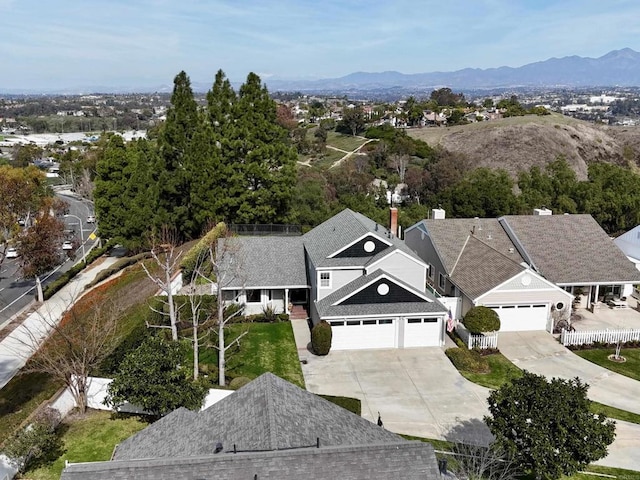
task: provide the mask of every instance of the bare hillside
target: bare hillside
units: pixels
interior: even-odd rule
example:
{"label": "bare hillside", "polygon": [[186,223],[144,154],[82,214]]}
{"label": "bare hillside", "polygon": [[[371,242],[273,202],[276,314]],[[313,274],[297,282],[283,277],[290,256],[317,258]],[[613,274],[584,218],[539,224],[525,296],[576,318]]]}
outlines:
{"label": "bare hillside", "polygon": [[533,164],[544,168],[546,164],[563,155],[576,172],[579,179],[586,179],[588,163],[600,161],[619,164],[637,164],[638,156],[636,152],[640,152],[640,128],[630,127],[605,127],[563,116],[559,114],[540,117],[531,115],[523,117],[514,117],[492,122],[483,122],[462,126],[414,129],[408,131],[409,135],[423,140],[432,146],[441,146],[447,150],[464,154],[479,167],[502,168],[515,176],[519,170],[528,170]]}

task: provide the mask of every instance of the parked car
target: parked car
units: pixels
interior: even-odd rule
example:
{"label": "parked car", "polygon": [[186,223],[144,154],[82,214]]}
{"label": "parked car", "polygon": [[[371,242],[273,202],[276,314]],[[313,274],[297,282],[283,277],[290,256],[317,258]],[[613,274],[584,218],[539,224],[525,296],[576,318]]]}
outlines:
{"label": "parked car", "polygon": [[19,255],[16,248],[12,247],[8,247],[5,253],[5,258],[17,258]]}
{"label": "parked car", "polygon": [[88,223],[94,223],[96,222],[96,218],[95,215],[88,215],[86,221]]}
{"label": "parked car", "polygon": [[74,248],[72,242],[70,241],[64,241],[62,245],[62,249],[65,250],[71,250]]}

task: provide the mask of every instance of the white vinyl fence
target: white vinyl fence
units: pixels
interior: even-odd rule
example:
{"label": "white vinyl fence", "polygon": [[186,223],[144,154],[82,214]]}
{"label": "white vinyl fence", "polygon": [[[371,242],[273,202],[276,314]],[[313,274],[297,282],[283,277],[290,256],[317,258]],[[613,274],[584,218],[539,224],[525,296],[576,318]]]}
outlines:
{"label": "white vinyl fence", "polygon": [[640,329],[593,330],[579,331],[570,331],[563,329],[561,333],[561,342],[564,346],[590,344],[595,342],[613,344],[619,342],[640,341]]}
{"label": "white vinyl fence", "polygon": [[498,347],[498,332],[494,332],[482,335],[478,335],[472,334],[466,329],[462,323],[457,323],[456,330],[457,333],[467,346],[470,349],[476,348],[485,349],[491,348],[496,350]]}

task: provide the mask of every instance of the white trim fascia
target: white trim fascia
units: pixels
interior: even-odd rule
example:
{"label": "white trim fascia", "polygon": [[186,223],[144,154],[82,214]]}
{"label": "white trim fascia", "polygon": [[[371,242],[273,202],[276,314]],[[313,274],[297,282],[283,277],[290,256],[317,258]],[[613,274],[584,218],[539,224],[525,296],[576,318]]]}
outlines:
{"label": "white trim fascia", "polygon": [[407,258],[414,261],[418,266],[422,266],[425,270],[425,278],[426,276],[426,272],[427,264],[421,260],[405,252],[398,248],[397,248],[381,258],[370,264],[368,264],[364,267],[367,272],[367,274],[371,273],[377,269],[372,267],[386,259],[390,256],[394,254],[399,253],[403,255]]}
{"label": "white trim fascia", "polygon": [[626,281],[617,281],[595,282],[582,282],[560,283],[555,284],[560,287],[561,286],[592,286],[599,285],[597,286],[608,285],[619,285],[636,284],[640,282],[636,281],[624,280]]}
{"label": "white trim fascia", "polygon": [[327,256],[326,258],[333,258],[342,252],[363,239],[368,236],[372,236],[384,243],[388,246],[392,246],[393,244],[384,238],[380,237],[373,232],[367,232],[355,240],[348,244],[344,246],[335,252]]}
{"label": "white trim fascia", "polygon": [[[515,279],[520,276],[527,274],[532,276],[542,281],[551,287],[547,289],[534,288],[536,289],[526,290],[527,291],[537,291],[541,292],[548,291],[554,291],[561,292],[568,295],[569,297],[573,298],[573,295],[561,288],[557,285],[541,276],[541,275],[530,269],[526,268],[519,273],[511,277],[488,291],[477,297],[476,297],[474,301],[480,301],[484,297],[492,293],[495,293],[499,288]],[[524,290],[503,290],[508,293],[514,292],[518,292],[522,293]]]}
{"label": "white trim fascia", "polygon": [[235,287],[229,286],[225,287],[221,287],[221,291],[231,291],[236,290],[240,291],[247,290],[256,290],[260,289],[265,290],[278,290],[291,289],[312,288],[308,285],[289,285],[285,286],[251,286],[241,287],[239,286]]}
{"label": "white trim fascia", "polygon": [[399,284],[393,279],[385,272],[381,270],[382,273],[378,276],[372,279],[364,285],[345,296],[341,298],[335,302],[330,305],[334,306],[338,305],[345,300],[353,296],[368,287],[373,283],[377,281],[382,278],[384,278],[398,286],[415,294],[429,303],[433,303],[433,300],[429,299],[424,293],[416,290],[408,285]]}
{"label": "white trim fascia", "polygon": [[375,315],[359,315],[343,316],[345,315],[337,316],[320,316],[320,320],[339,320],[360,319],[365,319],[369,318],[374,319],[391,319],[395,320],[401,317],[424,317],[437,318],[441,320],[445,319],[448,312],[443,311],[441,312],[429,312],[407,313],[388,315],[383,315],[379,314]]}

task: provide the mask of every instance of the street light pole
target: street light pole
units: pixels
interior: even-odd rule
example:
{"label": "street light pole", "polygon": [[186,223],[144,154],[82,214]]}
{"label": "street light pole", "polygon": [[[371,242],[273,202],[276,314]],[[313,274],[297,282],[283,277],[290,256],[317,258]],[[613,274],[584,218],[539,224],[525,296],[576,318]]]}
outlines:
{"label": "street light pole", "polygon": [[82,250],[82,259],[85,264],[86,262],[84,238],[82,220],[77,216],[72,214],[65,214],[64,217],[71,217],[77,219],[79,223],[80,229],[81,242]]}

